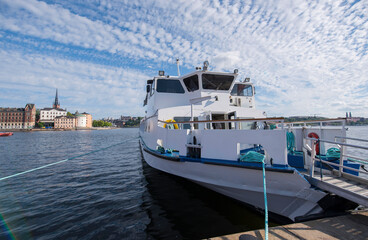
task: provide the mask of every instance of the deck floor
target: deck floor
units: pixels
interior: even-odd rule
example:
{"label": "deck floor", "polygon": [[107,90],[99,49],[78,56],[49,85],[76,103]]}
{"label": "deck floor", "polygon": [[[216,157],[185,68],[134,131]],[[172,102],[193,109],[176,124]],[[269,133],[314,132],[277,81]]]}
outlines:
{"label": "deck floor", "polygon": [[340,177],[333,175],[324,175],[322,179],[316,173],[314,178],[309,177],[309,182],[313,185],[328,192],[333,193],[337,195],[364,206],[368,208],[368,188],[367,184],[358,182],[353,180],[344,178],[345,177]]}
{"label": "deck floor", "polygon": [[[368,240],[368,211],[361,211],[359,212],[355,212],[347,215],[327,218],[282,226],[274,227],[269,229],[269,239],[304,239],[308,240],[323,239],[335,239]],[[213,240],[247,240],[264,239],[264,229],[258,230],[211,238]]]}

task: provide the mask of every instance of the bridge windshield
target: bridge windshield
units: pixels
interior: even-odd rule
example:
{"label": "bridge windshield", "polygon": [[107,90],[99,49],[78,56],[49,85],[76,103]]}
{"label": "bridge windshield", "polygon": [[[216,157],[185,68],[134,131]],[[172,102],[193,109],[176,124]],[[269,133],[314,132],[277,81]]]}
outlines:
{"label": "bridge windshield", "polygon": [[202,85],[203,89],[218,90],[229,90],[234,79],[234,76],[224,75],[206,74],[202,74]]}
{"label": "bridge windshield", "polygon": [[242,84],[235,84],[231,92],[231,95],[234,96],[253,96],[253,90],[252,85]]}
{"label": "bridge windshield", "polygon": [[159,79],[157,81],[157,92],[174,93],[184,93],[184,90],[179,80],[160,79]]}
{"label": "bridge windshield", "polygon": [[183,79],[183,81],[188,91],[191,92],[195,91],[199,89],[198,79],[198,75],[194,75],[192,76],[191,76],[187,78]]}

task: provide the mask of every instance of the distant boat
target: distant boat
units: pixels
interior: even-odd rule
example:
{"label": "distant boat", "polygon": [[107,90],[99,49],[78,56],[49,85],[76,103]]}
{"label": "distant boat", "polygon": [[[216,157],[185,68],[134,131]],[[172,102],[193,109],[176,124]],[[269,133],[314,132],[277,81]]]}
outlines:
{"label": "distant boat", "polygon": [[4,137],[11,136],[14,134],[11,132],[6,132],[4,133],[0,133],[0,137]]}

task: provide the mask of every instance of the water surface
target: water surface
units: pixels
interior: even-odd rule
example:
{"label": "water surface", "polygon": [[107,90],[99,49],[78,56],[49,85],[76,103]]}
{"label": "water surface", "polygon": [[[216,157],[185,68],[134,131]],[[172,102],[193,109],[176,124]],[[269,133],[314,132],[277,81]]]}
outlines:
{"label": "water surface", "polygon": [[[138,129],[118,129],[101,131],[29,132],[16,132],[12,137],[0,138],[0,177],[6,176],[117,144],[122,143],[108,149],[70,160],[66,162],[0,182],[0,239],[199,239],[262,228],[264,227],[264,216],[243,204],[197,185],[189,181],[156,170],[150,167],[143,161],[138,142]],[[368,138],[368,127],[363,127],[349,127],[349,137]],[[364,156],[364,150],[358,150],[358,155]],[[276,225],[271,220],[271,226]]]}
{"label": "water surface", "polygon": [[0,138],[0,177],[6,176],[58,161],[119,143],[125,142],[111,148],[0,182],[0,212],[2,220],[0,224],[0,239],[12,238],[21,239],[191,239],[198,239],[254,229],[262,228],[264,224],[263,216],[235,201],[180,178],[156,170],[150,167],[143,161],[138,142],[138,129],[118,129],[101,131],[29,132],[16,132],[12,137]]}

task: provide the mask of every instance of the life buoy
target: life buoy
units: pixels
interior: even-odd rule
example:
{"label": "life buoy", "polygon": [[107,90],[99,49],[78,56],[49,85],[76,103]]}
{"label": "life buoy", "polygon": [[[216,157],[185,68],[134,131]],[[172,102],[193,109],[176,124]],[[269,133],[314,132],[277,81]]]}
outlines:
{"label": "life buoy", "polygon": [[[308,134],[308,137],[311,138],[319,139],[319,138],[318,134],[317,134],[313,132],[312,132]],[[318,140],[315,146],[316,155],[319,155],[320,153],[320,148]]]}
{"label": "life buoy", "polygon": [[[179,129],[179,128],[177,124],[167,124],[165,123],[163,127],[165,128],[172,129],[172,125],[174,129]],[[164,122],[171,123],[176,121],[172,119],[171,119],[167,120]]]}

